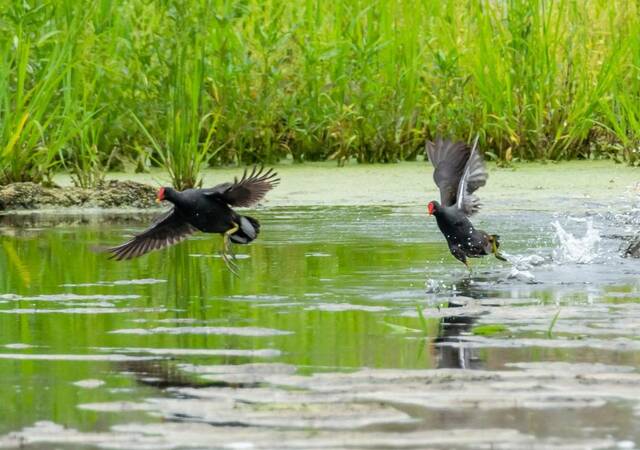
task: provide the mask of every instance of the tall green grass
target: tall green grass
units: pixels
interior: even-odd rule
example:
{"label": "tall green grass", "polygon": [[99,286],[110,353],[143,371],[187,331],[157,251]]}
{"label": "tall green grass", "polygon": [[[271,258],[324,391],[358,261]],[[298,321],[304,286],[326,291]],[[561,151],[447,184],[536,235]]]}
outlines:
{"label": "tall green grass", "polygon": [[80,186],[98,183],[108,168],[134,160],[141,166],[158,164],[168,169],[176,185],[183,187],[199,184],[198,172],[207,165],[271,162],[287,157],[297,161],[334,159],[338,161],[385,162],[412,159],[422,152],[424,140],[442,134],[465,138],[480,133],[482,149],[490,156],[505,161],[608,157],[640,164],[640,4],[623,0],[334,0],[294,0],[288,3],[275,0],[96,0],[88,3],[65,0],[25,0],[0,11],[0,181],[45,180],[55,169],[68,168]]}

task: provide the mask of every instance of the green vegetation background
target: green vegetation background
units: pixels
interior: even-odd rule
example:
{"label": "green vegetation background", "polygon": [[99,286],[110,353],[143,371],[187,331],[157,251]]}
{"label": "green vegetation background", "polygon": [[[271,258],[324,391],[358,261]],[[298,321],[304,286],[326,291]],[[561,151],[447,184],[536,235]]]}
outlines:
{"label": "green vegetation background", "polygon": [[273,162],[285,157],[298,161],[334,159],[338,161],[385,162],[413,159],[422,152],[424,141],[440,134],[468,140],[478,132],[485,155],[501,161],[608,157],[635,164],[639,163],[640,101],[640,1],[622,0],[185,0],[0,0],[0,184],[23,180],[47,181],[55,170],[70,170],[78,186],[96,185],[107,170],[133,160],[141,171],[153,163],[167,168],[178,188],[199,183],[199,171],[206,166],[232,163]]}

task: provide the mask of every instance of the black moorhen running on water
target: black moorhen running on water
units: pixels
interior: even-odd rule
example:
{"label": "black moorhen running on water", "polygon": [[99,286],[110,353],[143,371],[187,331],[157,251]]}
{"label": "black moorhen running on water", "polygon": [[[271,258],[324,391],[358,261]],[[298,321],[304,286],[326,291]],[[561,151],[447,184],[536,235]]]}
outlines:
{"label": "black moorhen running on water", "polygon": [[233,273],[237,275],[235,263],[231,259],[231,243],[247,244],[256,238],[261,227],[257,219],[236,213],[230,206],[247,207],[255,204],[265,197],[266,193],[278,184],[280,180],[272,169],[265,172],[255,166],[248,176],[246,168],[241,179],[235,179],[233,183],[223,183],[208,189],[188,189],[181,192],[169,187],[159,188],[156,201],[160,202],[164,200],[173,203],[174,207],[155,221],[149,228],[122,245],[105,249],[112,254],[111,258],[117,260],[126,260],[141,256],[153,250],[164,248],[182,241],[189,235],[197,231],[223,234],[224,244],[222,256],[227,266]]}
{"label": "black moorhen running on water", "polygon": [[463,142],[452,142],[448,140],[437,139],[435,143],[428,142],[426,147],[429,159],[434,167],[434,180],[439,189],[441,196],[441,203],[432,200],[428,205],[428,213],[435,216],[439,228],[447,240],[450,251],[453,256],[469,267],[467,258],[484,256],[492,253],[500,260],[507,261],[499,252],[499,236],[489,234],[474,227],[468,217],[478,211],[480,207],[479,199],[472,193],[485,184],[488,177],[482,157],[477,150],[477,137],[472,148]]}

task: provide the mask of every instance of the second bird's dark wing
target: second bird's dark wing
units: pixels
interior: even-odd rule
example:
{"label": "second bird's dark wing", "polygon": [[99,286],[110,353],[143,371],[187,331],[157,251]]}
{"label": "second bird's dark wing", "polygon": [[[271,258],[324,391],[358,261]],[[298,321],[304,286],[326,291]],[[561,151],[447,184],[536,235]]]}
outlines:
{"label": "second bird's dark wing", "polygon": [[184,221],[176,211],[172,209],[160,217],[147,229],[122,245],[106,249],[106,251],[112,254],[111,259],[120,260],[126,260],[141,256],[151,251],[163,248],[178,243],[197,230],[195,227]]}
{"label": "second bird's dark wing", "polygon": [[223,183],[209,189],[204,189],[204,195],[218,197],[229,205],[234,206],[245,207],[253,205],[263,199],[267,192],[276,186],[280,180],[277,176],[277,173],[270,169],[265,172],[262,167],[259,170],[255,165],[248,176],[246,168],[240,181],[236,178],[233,183]]}
{"label": "second bird's dark wing", "polygon": [[441,197],[441,204],[445,206],[458,205],[468,216],[479,210],[479,200],[471,194],[480,187],[486,184],[487,174],[482,157],[476,149],[477,139],[472,150],[465,142],[454,142],[438,138],[435,142],[427,142],[426,146],[428,157],[434,167],[433,179],[440,191]]}

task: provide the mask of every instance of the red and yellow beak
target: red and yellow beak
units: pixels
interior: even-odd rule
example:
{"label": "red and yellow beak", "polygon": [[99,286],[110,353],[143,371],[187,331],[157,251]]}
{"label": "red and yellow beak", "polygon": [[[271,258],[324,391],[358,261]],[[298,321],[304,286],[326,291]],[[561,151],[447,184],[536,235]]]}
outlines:
{"label": "red and yellow beak", "polygon": [[164,199],[164,193],[165,189],[164,188],[160,188],[157,193],[156,202],[157,203],[161,203]]}

